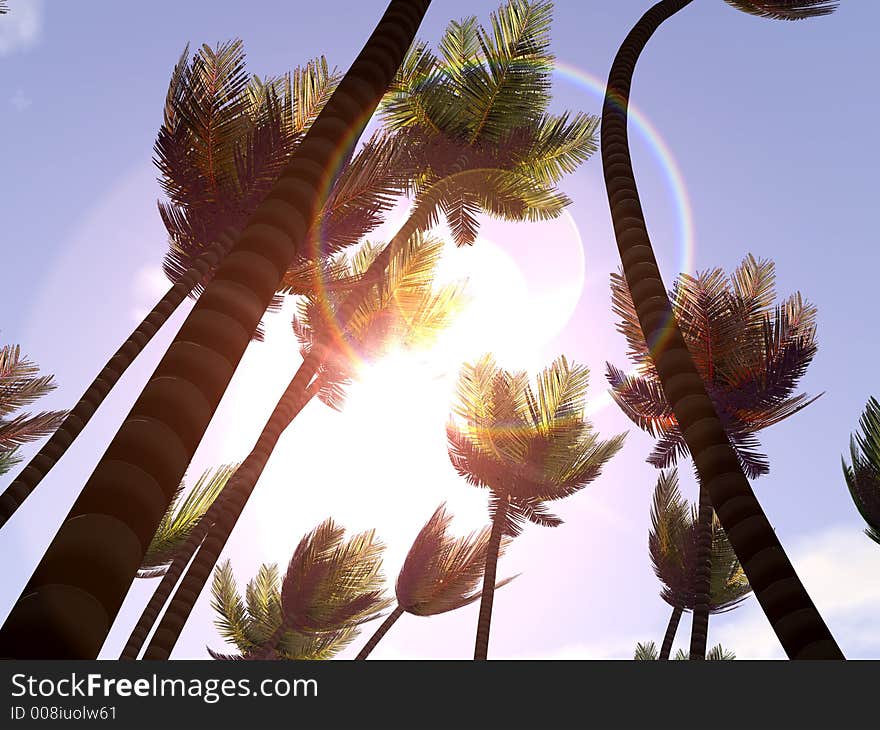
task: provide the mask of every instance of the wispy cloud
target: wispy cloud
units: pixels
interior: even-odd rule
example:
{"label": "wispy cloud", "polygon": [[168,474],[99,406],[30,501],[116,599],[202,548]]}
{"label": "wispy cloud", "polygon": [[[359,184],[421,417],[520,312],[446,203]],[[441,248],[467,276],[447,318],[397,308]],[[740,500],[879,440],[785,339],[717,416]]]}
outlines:
{"label": "wispy cloud", "polygon": [[159,265],[147,265],[136,272],[132,289],[134,302],[130,314],[133,321],[139,322],[145,318],[163,295],[167,292],[170,284]]}
{"label": "wispy cloud", "polygon": [[0,57],[29,49],[39,41],[41,34],[43,22],[43,0],[10,0],[7,14],[3,15],[0,21]]}

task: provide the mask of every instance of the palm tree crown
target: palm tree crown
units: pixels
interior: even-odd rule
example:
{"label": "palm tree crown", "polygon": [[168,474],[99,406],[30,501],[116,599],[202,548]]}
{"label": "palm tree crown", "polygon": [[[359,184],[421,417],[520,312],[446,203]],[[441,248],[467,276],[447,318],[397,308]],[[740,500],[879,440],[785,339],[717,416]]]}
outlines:
{"label": "palm tree crown", "polygon": [[875,542],[880,543],[880,402],[871,397],[860,419],[861,433],[852,436],[850,443],[851,464],[843,463],[844,476],[851,496],[859,512],[867,525],[865,532]]}
{"label": "palm tree crown", "polygon": [[761,17],[780,20],[797,20],[827,15],[835,11],[839,4],[839,0],[724,0],[730,5],[744,12]]}
{"label": "palm tree crown", "polygon": [[538,220],[557,216],[570,201],[553,187],[557,181],[582,163],[596,150],[597,117],[580,113],[551,115],[547,111],[554,58],[548,47],[553,4],[545,1],[511,0],[492,14],[488,30],[471,17],[449,24],[439,42],[437,55],[424,42],[413,45],[383,103],[383,120],[389,129],[401,133],[419,174],[412,179],[410,189],[418,198],[440,185],[439,207],[446,217],[457,245],[473,243],[478,229],[477,213],[481,210],[503,218]]}
{"label": "palm tree crown", "polygon": [[248,587],[247,608],[243,606],[236,590],[228,561],[216,570],[213,586],[214,606],[220,617],[217,625],[223,636],[237,645],[245,658],[323,658],[343,648],[354,638],[358,625],[376,618],[391,602],[382,596],[384,580],[381,570],[381,554],[384,547],[371,530],[344,540],[344,530],[329,519],[304,536],[296,548],[280,585],[276,566],[265,566]]}
{"label": "palm tree crown", "polygon": [[599,439],[585,413],[585,401],[589,372],[586,367],[569,363],[563,355],[541,372],[534,387],[524,372],[511,373],[498,367],[488,354],[476,363],[462,367],[454,411],[459,418],[448,425],[449,452],[454,468],[471,484],[491,490],[490,511],[494,518],[499,501],[507,502],[504,534],[516,536],[526,521],[546,526],[558,526],[562,520],[547,511],[545,502],[569,497],[599,476],[602,467],[623,445],[624,433],[604,442]]}
{"label": "palm tree crown", "polygon": [[[636,647],[634,654],[634,660],[659,660],[659,652],[654,642],[639,642]],[[736,656],[734,652],[724,649],[721,644],[717,644],[708,651],[705,658],[708,660],[735,660]],[[679,649],[674,656],[674,660],[688,660],[690,656],[681,649]]]}
{"label": "palm tree crown", "polygon": [[[669,295],[677,323],[720,419],[747,475],[752,479],[769,471],[768,458],[758,450],[757,432],[792,415],[816,400],[803,394],[792,395],[816,352],[816,309],[797,293],[776,305],[774,262],[748,256],[729,278],[720,268],[678,277]],[[681,431],[663,390],[624,278],[613,273],[611,282],[613,310],[621,318],[617,329],[627,338],[629,358],[636,364],[637,375],[627,375],[609,363],[606,371],[615,401],[633,422],[659,440],[647,461],[660,469],[670,466],[688,452]]]}
{"label": "palm tree crown", "polygon": [[[277,564],[262,565],[255,578],[248,582],[244,601],[237,588],[230,561],[226,560],[215,572],[212,587],[212,606],[218,615],[215,624],[223,638],[236,646],[240,653],[236,656],[208,649],[209,654],[216,659],[242,659],[260,652],[281,626],[283,618],[281,602],[280,579]],[[349,645],[358,633],[353,627],[337,631],[305,633],[292,630],[285,631],[273,648],[274,656],[280,659],[329,659]]]}
{"label": "palm tree crown", "polygon": [[[441,505],[421,530],[414,541],[398,576],[395,589],[398,604],[407,612],[419,616],[429,616],[455,610],[480,599],[479,585],[485,566],[490,534],[489,527],[456,539],[447,533],[452,516],[445,511],[445,505]],[[496,588],[511,581],[507,579],[497,584]],[[500,546],[502,553],[507,541]]]}
{"label": "palm tree crown", "polygon": [[0,348],[0,474],[5,473],[20,461],[16,452],[24,444],[47,436],[55,430],[66,415],[63,411],[45,411],[35,414],[15,412],[28,406],[56,388],[52,375],[39,376],[39,367],[21,355],[20,346],[7,345]]}
{"label": "palm tree crown", "polygon": [[[649,550],[653,568],[662,585],[661,598],[673,607],[692,611],[696,602],[695,582],[698,554],[698,513],[695,505],[690,505],[680,496],[677,469],[661,472],[654,494],[651,515],[652,526],[649,535]],[[737,607],[750,593],[751,589],[733,550],[716,516],[712,521],[711,542],[711,566],[709,600],[709,614],[721,613]]]}

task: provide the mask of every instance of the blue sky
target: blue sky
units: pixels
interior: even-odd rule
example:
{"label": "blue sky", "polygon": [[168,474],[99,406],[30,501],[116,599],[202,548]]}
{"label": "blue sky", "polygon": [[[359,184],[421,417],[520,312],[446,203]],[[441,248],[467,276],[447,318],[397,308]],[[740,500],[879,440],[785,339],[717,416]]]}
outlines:
{"label": "blue sky", "polygon": [[[875,373],[880,351],[875,325],[878,249],[873,197],[880,153],[873,142],[880,104],[872,85],[880,54],[875,37],[880,5],[849,0],[830,18],[794,24],[765,21],[736,12],[721,0],[697,0],[663,27],[641,57],[632,98],[675,156],[694,213],[694,266],[732,268],[749,252],[776,260],[779,293],[802,292],[819,310],[819,352],[802,384],[805,392],[825,394],[807,410],[761,435],[772,472],[753,484],[766,512],[847,655],[880,657],[880,632],[871,624],[880,609],[880,550],[865,537],[841,478],[840,457],[869,395],[880,395]],[[166,242],[155,204],[160,192],[150,160],[171,68],[184,47],[242,37],[252,73],[277,75],[321,53],[342,70],[350,63],[384,8],[383,2],[165,2],[137,3],[10,0],[11,14],[0,19],[0,157],[3,266],[0,270],[0,339],[21,347],[60,383],[45,407],[67,407],[164,289],[159,267]],[[567,523],[554,530],[529,528],[500,564],[502,574],[523,573],[497,596],[489,656],[626,657],[637,640],[660,640],[668,615],[647,557],[648,505],[656,474],[644,461],[652,443],[612,407],[596,408],[595,423],[604,435],[630,430],[625,448],[595,483],[559,509]],[[301,535],[331,513],[353,530],[375,525],[389,546],[387,572],[393,577],[408,543],[442,497],[459,508],[464,529],[482,520],[482,497],[454,476],[435,425],[446,404],[429,398],[414,415],[403,400],[382,434],[369,434],[377,388],[354,392],[349,412],[337,415],[314,403],[287,433],[228,549],[242,582],[262,560],[284,561]],[[576,296],[521,328],[519,352],[529,354],[528,364],[548,362],[561,352],[592,367],[594,396],[601,394],[605,360],[623,365],[625,347],[609,311],[608,274],[619,266],[597,155],[563,183],[577,237],[562,227],[484,225],[484,267],[500,266],[541,305],[543,295],[576,287]],[[183,316],[180,311],[129,372],[78,443],[0,537],[5,569],[0,612],[5,614]],[[241,457],[298,362],[286,319],[271,322],[267,345],[253,345],[193,464],[193,470]],[[561,62],[603,79],[621,39],[650,2],[557,2],[552,45]],[[633,132],[634,162],[648,222],[665,280],[670,284],[682,259],[680,213],[655,147]],[[473,607],[431,621],[405,617],[376,650],[375,657],[467,657],[471,652],[477,610]],[[779,657],[778,646],[753,598],[742,608],[711,622],[710,643],[721,640],[744,657]],[[435,42],[448,20],[475,13],[484,22],[499,2],[434,0],[419,36]],[[203,596],[174,656],[205,657],[204,645],[220,646]],[[554,86],[554,108],[599,113],[601,100],[588,86],[559,75]],[[128,599],[103,655],[115,656],[151,586],[140,581]],[[388,449],[396,427],[426,435],[416,463]],[[678,643],[686,642],[690,622],[684,620]],[[417,377],[405,387],[424,388]]]}

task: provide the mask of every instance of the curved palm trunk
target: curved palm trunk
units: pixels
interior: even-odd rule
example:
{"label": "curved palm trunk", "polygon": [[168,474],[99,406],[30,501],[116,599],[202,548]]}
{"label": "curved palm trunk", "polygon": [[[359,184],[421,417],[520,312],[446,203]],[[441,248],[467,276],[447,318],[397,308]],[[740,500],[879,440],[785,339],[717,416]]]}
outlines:
{"label": "curved palm trunk", "polygon": [[508,500],[499,498],[496,513],[494,517],[486,554],[486,565],[484,574],[476,637],[474,660],[487,660],[489,638],[495,587],[498,560],[504,525],[508,509]]}
{"label": "curved palm trunk", "polygon": [[673,643],[683,612],[683,608],[679,606],[674,607],[671,615],[660,651],[658,660],[668,660],[670,656]]}
{"label": "curved palm trunk", "polygon": [[696,557],[693,577],[694,602],[689,660],[705,660],[706,653],[709,617],[711,585],[712,533],[713,510],[707,490],[701,484],[699,491],[699,502],[698,521],[696,533]]}
{"label": "curved palm trunk", "polygon": [[745,477],[680,332],[651,247],[633,173],[627,138],[627,109],[634,66],[644,46],[662,22],[689,4],[691,0],[663,0],[652,7],[637,23],[620,48],[611,68],[603,109],[601,129],[601,146],[604,174],[614,227],[625,275],[641,325],[666,396],[671,405],[705,488],[759,601],[789,658],[844,658],[794,570]]}
{"label": "curved palm trunk", "polygon": [[391,614],[389,614],[380,626],[360,651],[355,658],[357,660],[365,660],[379,642],[393,625],[403,614],[406,610],[398,604]]}
{"label": "curved palm trunk", "polygon": [[256,328],[287,268],[304,246],[305,235],[320,208],[338,162],[353,135],[359,135],[395,75],[431,0],[391,0],[384,16],[288,164],[203,293],[93,473],[0,630],[0,658],[95,658],[141,563],[150,540]]}
{"label": "curved palm trunk", "polygon": [[0,528],[2,528],[65,453],[82,431],[120,378],[170,316],[208,272],[227,256],[234,243],[234,234],[228,233],[221,236],[168,291],[108,361],[51,437],[0,495]]}

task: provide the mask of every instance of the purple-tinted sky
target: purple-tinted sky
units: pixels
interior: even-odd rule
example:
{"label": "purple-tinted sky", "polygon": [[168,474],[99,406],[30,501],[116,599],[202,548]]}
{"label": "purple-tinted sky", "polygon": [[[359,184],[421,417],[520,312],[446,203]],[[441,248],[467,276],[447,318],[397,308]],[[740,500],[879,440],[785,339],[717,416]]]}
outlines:
{"label": "purple-tinted sky", "polygon": [[[880,112],[874,81],[880,55],[874,32],[880,19],[878,3],[849,0],[830,18],[790,25],[742,15],[720,0],[697,0],[654,37],[637,68],[632,99],[675,157],[693,211],[695,268],[736,266],[747,252],[776,260],[779,293],[801,292],[818,306],[820,351],[803,382],[805,392],[826,394],[805,411],[760,436],[772,468],[754,487],[780,538],[847,656],[880,657],[880,550],[865,537],[842,480],[839,460],[868,396],[880,394],[876,373],[880,352],[875,326],[878,252],[874,174],[880,162],[874,127]],[[0,342],[18,344],[60,383],[44,407],[67,407],[163,290],[159,266],[166,242],[154,202],[160,194],[150,159],[170,70],[184,47],[241,37],[251,73],[277,75],[321,53],[342,70],[350,63],[385,6],[378,0],[321,3],[196,1],[135,3],[10,1],[10,15],[0,18],[0,219],[3,223],[0,281]],[[458,512],[460,530],[481,524],[484,496],[460,482],[447,462],[442,431],[446,405],[430,377],[398,368],[372,373],[341,415],[313,403],[285,436],[228,548],[242,585],[262,560],[285,561],[300,536],[329,514],[353,530],[374,525],[390,547],[386,571],[393,578],[410,541],[442,497]],[[559,507],[566,524],[554,530],[529,527],[500,563],[501,574],[523,574],[496,596],[490,657],[628,657],[637,640],[660,640],[668,615],[647,557],[648,507],[656,473],[643,461],[652,443],[615,409],[596,400],[595,424],[604,435],[630,430],[626,446],[595,483]],[[605,360],[624,365],[624,347],[609,310],[608,275],[618,265],[597,155],[563,183],[573,224],[485,225],[483,247],[456,253],[455,272],[468,271],[511,306],[484,309],[482,319],[496,316],[513,364],[546,363],[561,352],[592,367],[594,399],[601,395]],[[0,536],[4,570],[0,614],[4,616],[185,313],[180,311],[128,373],[77,444]],[[195,472],[218,462],[240,459],[298,362],[285,318],[271,320],[268,341],[251,347],[192,467]],[[621,39],[649,4],[648,0],[559,1],[555,13],[553,48],[561,62],[603,79]],[[683,261],[681,210],[657,145],[635,127],[632,134],[636,170],[650,231],[668,284]],[[476,606],[432,620],[405,617],[375,650],[374,657],[470,657]],[[779,657],[782,653],[753,598],[745,606],[710,623],[710,643],[722,641],[742,657]],[[484,22],[499,0],[434,1],[419,36],[434,42],[450,19],[476,13]],[[204,645],[222,646],[203,595],[174,656],[205,657]],[[590,85],[559,74],[552,107],[599,113],[601,100]],[[115,657],[153,584],[141,580],[128,599],[102,656]],[[690,626],[685,620],[677,643],[685,645]],[[695,495],[687,465],[684,486]]]}

